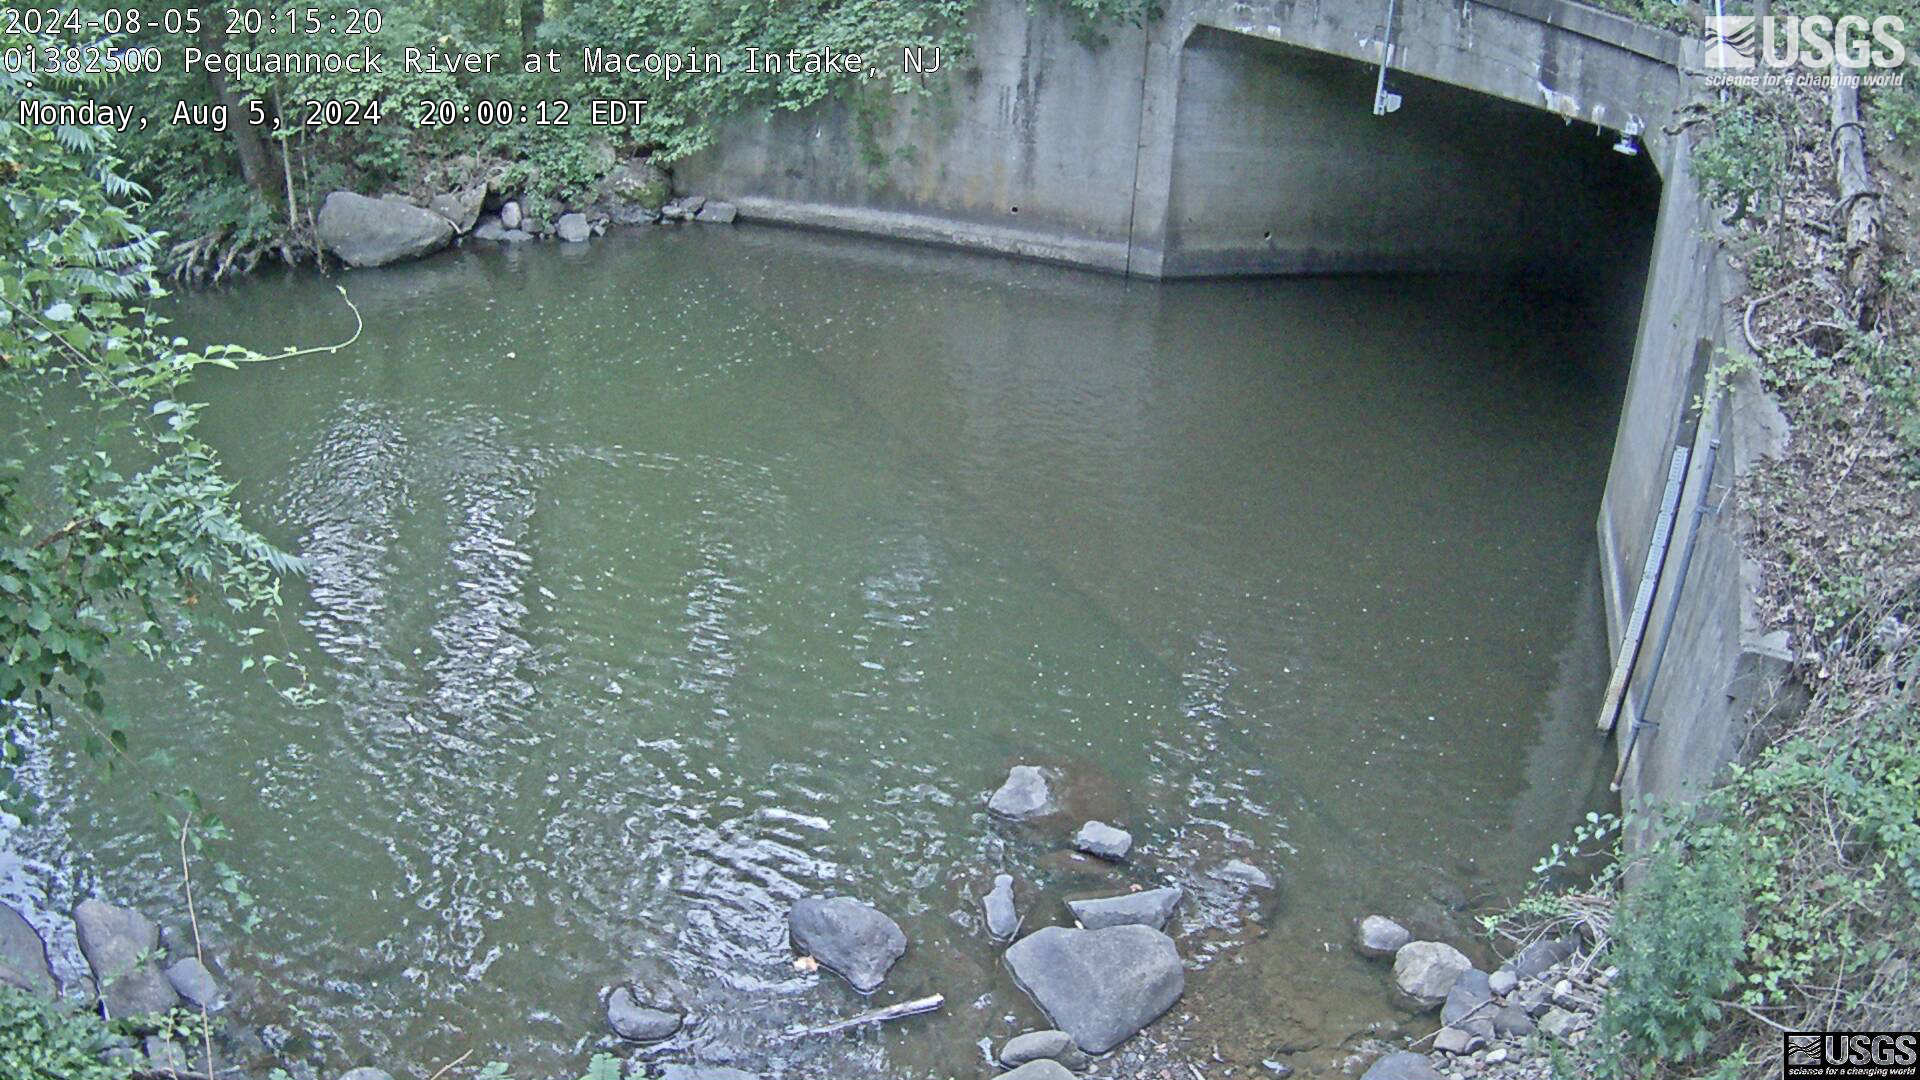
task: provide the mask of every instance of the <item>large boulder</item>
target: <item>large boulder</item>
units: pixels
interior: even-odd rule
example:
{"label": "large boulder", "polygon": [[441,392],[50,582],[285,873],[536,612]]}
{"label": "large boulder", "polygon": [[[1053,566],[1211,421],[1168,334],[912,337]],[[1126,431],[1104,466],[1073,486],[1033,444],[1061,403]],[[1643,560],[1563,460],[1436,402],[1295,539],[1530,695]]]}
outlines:
{"label": "large boulder", "polygon": [[1067,1032],[1082,1051],[1101,1054],[1125,1041],[1168,1010],[1184,991],[1184,969],[1171,938],[1149,926],[1127,925],[1095,930],[1048,927],[1027,936],[1008,949],[1005,959],[1017,984],[1029,995],[1057,1027]]}
{"label": "large boulder", "polygon": [[1051,793],[1044,771],[1037,766],[1022,765],[1011,767],[1006,780],[989,800],[988,807],[991,812],[1010,819],[1019,820],[1044,815],[1054,809]]}
{"label": "large boulder", "polygon": [[1460,976],[1472,968],[1472,962],[1456,949],[1443,943],[1428,941],[1414,941],[1400,948],[1396,954],[1393,975],[1401,1004],[1417,1012],[1424,1012],[1440,1006]]}
{"label": "large boulder", "polygon": [[1131,833],[1099,821],[1087,821],[1076,834],[1073,843],[1077,850],[1113,861],[1124,860],[1133,843]]}
{"label": "large boulder", "polygon": [[374,267],[425,256],[446,246],[454,235],[454,224],[438,213],[401,202],[370,198],[346,191],[336,191],[328,195],[317,218],[317,236],[322,245],[352,267]]}
{"label": "large boulder", "polygon": [[1018,930],[1021,921],[1017,911],[1012,887],[1013,879],[1011,875],[1001,874],[995,877],[993,888],[981,900],[990,935],[997,940],[1010,940]]}
{"label": "large boulder", "polygon": [[1183,891],[1176,885],[1104,898],[1068,901],[1068,905],[1076,920],[1085,928],[1090,930],[1123,925],[1141,925],[1162,929],[1183,898]]}
{"label": "large boulder", "polygon": [[1443,1080],[1442,1076],[1432,1065],[1425,1054],[1408,1051],[1403,1051],[1386,1055],[1376,1060],[1363,1075],[1361,1080]]}
{"label": "large boulder", "polygon": [[893,920],[870,905],[848,897],[807,898],[795,904],[789,913],[789,932],[794,946],[845,978],[861,993],[869,993],[881,985],[889,969],[905,953],[908,939]]}
{"label": "large boulder", "polygon": [[49,999],[57,994],[57,985],[52,973],[44,941],[30,923],[10,906],[0,905],[0,985],[9,985]]}
{"label": "large boulder", "polygon": [[178,1004],[178,995],[156,962],[159,940],[158,926],[137,912],[89,898],[76,907],[74,918],[79,946],[92,971],[110,1019],[164,1012]]}
{"label": "large boulder", "polygon": [[683,1020],[679,1013],[643,1004],[629,986],[619,986],[610,994],[607,1004],[607,1016],[610,1028],[622,1039],[637,1042],[654,1042],[670,1037],[681,1028]]}
{"label": "large boulder", "polygon": [[484,183],[467,188],[436,195],[429,201],[429,208],[447,219],[457,233],[464,234],[472,230],[481,213],[488,190]]}
{"label": "large boulder", "polygon": [[620,204],[640,207],[656,213],[667,201],[671,194],[670,180],[665,172],[650,162],[629,160],[618,163],[597,185],[600,202],[611,207]]}

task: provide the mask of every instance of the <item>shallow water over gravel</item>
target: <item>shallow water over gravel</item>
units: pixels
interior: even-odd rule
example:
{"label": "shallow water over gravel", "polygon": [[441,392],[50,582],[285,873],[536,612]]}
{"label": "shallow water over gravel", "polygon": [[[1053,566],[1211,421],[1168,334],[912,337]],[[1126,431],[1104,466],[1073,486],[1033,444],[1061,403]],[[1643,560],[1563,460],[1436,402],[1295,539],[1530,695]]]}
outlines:
{"label": "shallow water over gravel", "polygon": [[[405,268],[344,276],[369,325],[351,351],[207,380],[208,428],[267,530],[312,563],[267,648],[304,654],[326,704],[289,708],[219,649],[177,674],[129,669],[116,686],[139,747],[172,751],[176,776],[232,824],[218,856],[243,869],[262,921],[249,935],[215,917],[213,935],[288,1058],[335,1070],[369,1061],[423,1076],[467,1049],[535,1078],[579,1067],[605,1036],[597,993],[625,977],[674,994],[693,1017],[678,1037],[633,1056],[729,1064],[788,1077],[938,1077],[983,1074],[979,1049],[1039,1020],[998,963],[975,898],[1009,871],[1028,928],[1067,921],[1060,897],[1175,882],[1189,890],[1174,927],[1190,980],[1168,1026],[1212,1077],[1260,1075],[1262,1057],[1312,1063],[1392,1012],[1382,972],[1346,949],[1347,920],[1374,908],[1472,931],[1471,905],[1508,891],[1605,789],[1591,723],[1604,656],[1592,527],[1617,406],[1620,343],[1582,310],[1475,280],[1324,280],[1156,285],[963,255],[782,232],[706,229],[609,238],[589,245],[457,252]],[[13,834],[0,892],[54,910],[90,893],[181,916],[168,848],[140,786],[54,756],[47,824]],[[865,897],[901,922],[910,950],[872,999],[792,966],[783,917],[792,900],[823,890]],[[328,281],[303,273],[183,300],[182,328],[263,348],[338,340],[352,325]],[[1017,828],[987,820],[985,797],[1021,761],[1064,775],[1071,815]],[[938,991],[946,1010],[854,1037],[779,1044],[784,1029]],[[1112,871],[1066,856],[1067,836],[1088,815],[1131,829],[1136,857]],[[1282,882],[1252,895],[1205,875],[1229,857],[1258,863]],[[78,970],[70,933],[43,914],[66,974]]]}

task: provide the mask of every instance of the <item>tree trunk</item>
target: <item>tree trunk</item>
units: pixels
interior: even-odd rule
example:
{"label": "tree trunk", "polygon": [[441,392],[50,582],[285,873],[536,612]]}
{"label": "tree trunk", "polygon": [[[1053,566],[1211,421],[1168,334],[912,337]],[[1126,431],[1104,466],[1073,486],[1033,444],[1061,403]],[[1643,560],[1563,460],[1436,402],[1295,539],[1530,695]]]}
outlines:
{"label": "tree trunk", "polygon": [[[253,123],[245,104],[234,92],[224,73],[215,68],[207,72],[208,84],[218,102],[226,107],[229,117],[229,128],[240,162],[243,179],[256,194],[271,206],[281,206],[283,180],[267,148],[262,129]],[[199,36],[200,46],[209,53],[224,52],[224,38],[218,31],[216,23],[220,16],[215,9],[205,9]]]}

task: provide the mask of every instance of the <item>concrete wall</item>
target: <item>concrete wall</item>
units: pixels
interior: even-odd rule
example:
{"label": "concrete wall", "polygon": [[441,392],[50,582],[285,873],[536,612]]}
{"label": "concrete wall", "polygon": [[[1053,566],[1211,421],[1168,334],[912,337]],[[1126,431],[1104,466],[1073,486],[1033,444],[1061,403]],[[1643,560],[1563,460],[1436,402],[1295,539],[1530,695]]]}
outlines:
{"label": "concrete wall", "polygon": [[[1057,15],[1029,13],[1025,0],[991,0],[981,7],[974,64],[949,76],[938,96],[897,100],[879,135],[898,154],[877,170],[863,161],[856,126],[843,106],[734,122],[714,149],[678,169],[680,187],[737,200],[745,217],[983,249],[1150,277],[1243,273],[1551,265],[1600,268],[1647,250],[1635,222],[1657,167],[1663,188],[1640,324],[1598,529],[1610,634],[1616,653],[1649,544],[1695,352],[1733,350],[1725,304],[1736,284],[1712,239],[1715,223],[1696,195],[1687,137],[1662,130],[1690,91],[1683,70],[1700,70],[1699,46],[1563,0],[1398,0],[1389,26],[1385,0],[1174,0],[1165,18],[1089,47]],[[1787,670],[1782,636],[1763,636],[1752,618],[1733,479],[1785,438],[1780,416],[1750,379],[1710,408],[1702,437],[1723,439],[1713,476],[1696,454],[1679,522],[1704,484],[1717,511],[1704,524],[1657,686],[1641,705],[1681,545],[1676,541],[1617,735],[1621,754],[1637,720],[1648,719],[1625,774],[1624,799],[1684,799],[1708,783],[1739,749],[1750,711],[1771,701]],[[1371,115],[1373,76],[1384,55],[1405,105],[1390,117]],[[1645,159],[1624,158],[1609,149],[1617,131],[1641,132]]]}

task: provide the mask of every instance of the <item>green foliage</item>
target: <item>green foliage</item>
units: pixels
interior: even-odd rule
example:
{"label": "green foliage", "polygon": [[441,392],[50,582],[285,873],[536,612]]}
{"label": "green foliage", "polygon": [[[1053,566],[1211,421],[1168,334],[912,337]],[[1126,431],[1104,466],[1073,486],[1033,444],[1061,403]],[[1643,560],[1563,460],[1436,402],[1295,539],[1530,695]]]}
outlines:
{"label": "green foliage", "polygon": [[100,1054],[120,1042],[99,1018],[8,986],[0,985],[0,1075],[13,1080],[128,1080],[132,1074],[130,1066],[122,1062],[102,1062]]}
{"label": "green foliage", "polygon": [[129,643],[153,655],[183,655],[174,648],[200,631],[228,628],[227,616],[270,609],[278,600],[278,578],[298,566],[243,523],[216,454],[194,434],[199,408],[180,393],[195,370],[208,365],[231,367],[252,355],[230,347],[190,351],[145,304],[163,293],[152,272],[157,240],[133,215],[143,191],[122,176],[110,132],[99,128],[24,126],[14,121],[20,100],[86,91],[85,84],[37,85],[21,74],[0,72],[0,168],[8,175],[0,194],[0,395],[17,432],[0,457],[0,727],[5,729],[5,808],[27,811],[13,776],[26,726],[63,705],[92,732],[86,747],[106,757],[124,757],[128,736],[106,716],[103,662],[111,644]]}
{"label": "green foliage", "polygon": [[1734,220],[1760,210],[1777,197],[1783,173],[1786,148],[1785,128],[1767,98],[1760,92],[1736,89],[1707,107],[1710,124],[1706,137],[1696,146],[1692,163],[1703,194],[1714,204],[1728,207]]}

